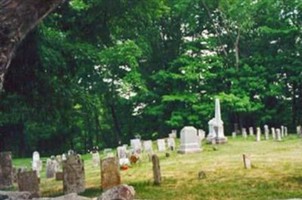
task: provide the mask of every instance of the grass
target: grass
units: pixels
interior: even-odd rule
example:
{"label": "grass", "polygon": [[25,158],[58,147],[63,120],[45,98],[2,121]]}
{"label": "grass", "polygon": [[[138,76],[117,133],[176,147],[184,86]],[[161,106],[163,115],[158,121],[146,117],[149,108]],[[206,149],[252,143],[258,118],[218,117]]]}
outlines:
{"label": "grass", "polygon": [[[254,138],[242,139],[240,136],[235,139],[229,138],[228,144],[218,145],[215,151],[212,145],[202,144],[203,151],[201,153],[189,154],[178,154],[175,152],[170,152],[170,157],[166,158],[164,153],[157,152],[160,158],[162,181],[161,186],[153,186],[152,164],[148,160],[147,156],[143,156],[142,161],[125,171],[121,171],[122,182],[134,186],[136,193],[136,199],[161,200],[169,199],[184,200],[193,200],[204,199],[208,200],[221,199],[233,199],[231,200],[248,199],[267,200],[297,198],[302,197],[302,140],[295,135],[291,135],[280,142],[270,140],[268,141],[255,142]],[[93,167],[90,154],[82,156],[85,160],[86,184],[86,191],[82,194],[83,196],[94,197],[101,194],[100,183],[100,169]],[[41,183],[40,188],[43,196],[57,196],[62,194],[62,182],[45,178],[45,167],[41,175]],[[243,168],[242,153],[250,154],[253,167],[249,170]],[[30,159],[15,159],[14,165],[19,166],[30,165]],[[197,174],[201,171],[205,172],[207,178],[199,179]]]}

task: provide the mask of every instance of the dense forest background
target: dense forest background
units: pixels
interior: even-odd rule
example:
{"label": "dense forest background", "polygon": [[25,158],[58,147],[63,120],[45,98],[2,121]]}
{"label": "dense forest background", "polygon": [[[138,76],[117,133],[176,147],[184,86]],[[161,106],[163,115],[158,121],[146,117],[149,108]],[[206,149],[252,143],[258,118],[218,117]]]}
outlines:
{"label": "dense forest background", "polygon": [[171,129],[180,129],[187,124],[207,130],[207,123],[214,115],[214,97],[220,97],[223,117],[227,136],[234,130],[234,123],[241,127],[270,125],[274,126],[287,125],[292,132],[302,121],[302,2],[297,0],[154,0],[71,0],[63,4],[30,33],[20,46],[5,78],[4,91],[0,95],[0,150],[11,150],[18,156],[30,155],[35,149],[45,154],[61,153],[71,148],[83,153],[92,146],[113,147],[121,143],[126,143],[138,134],[144,139],[154,139],[167,136]]}

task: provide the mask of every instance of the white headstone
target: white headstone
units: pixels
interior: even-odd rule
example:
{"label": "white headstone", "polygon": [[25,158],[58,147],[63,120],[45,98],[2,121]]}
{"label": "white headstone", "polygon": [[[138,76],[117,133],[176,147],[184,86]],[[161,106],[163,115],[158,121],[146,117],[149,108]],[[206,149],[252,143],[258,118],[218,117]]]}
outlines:
{"label": "white headstone", "polygon": [[167,145],[170,150],[174,151],[176,147],[174,138],[167,138]]}
{"label": "white headstone", "polygon": [[142,147],[141,140],[139,139],[131,139],[130,142],[131,148],[133,149],[134,153],[139,155],[140,154],[142,153]]}
{"label": "white headstone", "polygon": [[42,169],[42,161],[40,160],[40,156],[39,152],[36,151],[34,152],[33,153],[32,170],[34,171],[35,170],[39,179],[40,176],[40,173]]}
{"label": "white headstone", "polygon": [[94,167],[99,167],[100,165],[100,156],[98,151],[93,151],[91,152],[92,156],[92,162]]}
{"label": "white headstone", "polygon": [[143,142],[144,150],[146,153],[152,154],[153,152],[152,141],[150,140],[145,141]]}
{"label": "white headstone", "polygon": [[272,137],[275,141],[276,138],[276,135],[275,128],[273,127],[271,129]]}
{"label": "white headstone", "polygon": [[200,146],[199,145],[199,140],[197,134],[197,129],[192,126],[186,126],[181,130],[180,135],[180,143],[181,141],[180,147],[178,151],[180,153],[189,153],[200,152],[201,150]]}
{"label": "white headstone", "polygon": [[66,154],[64,152],[62,155],[62,161],[66,161],[67,159]]}
{"label": "white headstone", "polygon": [[282,124],[281,129],[281,136],[283,139],[284,135],[284,126]]}
{"label": "white headstone", "polygon": [[264,129],[265,139],[268,140],[269,140],[269,129],[268,125],[264,125]]}
{"label": "white headstone", "polygon": [[169,134],[169,137],[176,138],[177,138],[177,130],[173,129],[175,130],[171,130],[173,131]]}
{"label": "white headstone", "polygon": [[202,129],[198,129],[198,136],[200,140],[200,142],[204,140],[206,134],[204,130]]}
{"label": "white headstone", "polygon": [[165,140],[163,139],[157,139],[157,141],[158,151],[163,152],[161,151],[166,151],[166,147]]}
{"label": "white headstone", "polygon": [[261,141],[261,131],[260,127],[257,127],[256,138],[257,143],[259,141]]}
{"label": "white headstone", "polygon": [[296,127],[297,135],[299,135],[299,137],[302,133],[302,130],[300,125]]}
{"label": "white headstone", "polygon": [[281,141],[282,140],[281,131],[278,127],[276,130],[276,137],[278,141]]}
{"label": "white headstone", "polygon": [[235,131],[232,132],[232,137],[235,138],[236,138],[236,134],[237,135]]}
{"label": "white headstone", "polygon": [[284,130],[284,135],[287,136],[288,136],[288,129],[285,125]]}
{"label": "white headstone", "polygon": [[209,127],[209,133],[207,137],[208,142],[212,142],[212,140],[216,140],[214,141],[219,144],[221,143],[225,143],[227,142],[227,138],[224,135],[224,131],[223,122],[221,118],[221,114],[220,105],[219,99],[215,99],[215,117],[211,119],[208,123]]}
{"label": "white headstone", "polygon": [[113,157],[114,157],[114,154],[112,149],[110,148],[105,148],[103,151],[103,152],[106,157],[106,158]]}
{"label": "white headstone", "polygon": [[254,136],[254,131],[253,127],[249,127],[249,134],[250,136]]}
{"label": "white headstone", "polygon": [[56,171],[58,171],[58,165],[59,165],[55,159],[52,159],[48,158],[46,164],[46,178],[54,178]]}
{"label": "white headstone", "polygon": [[130,165],[130,162],[127,156],[127,148],[124,146],[121,146],[117,147],[117,153],[119,160],[119,164],[120,166],[125,165]]}
{"label": "white headstone", "polygon": [[247,133],[246,128],[242,128],[242,136],[243,138],[247,138]]}

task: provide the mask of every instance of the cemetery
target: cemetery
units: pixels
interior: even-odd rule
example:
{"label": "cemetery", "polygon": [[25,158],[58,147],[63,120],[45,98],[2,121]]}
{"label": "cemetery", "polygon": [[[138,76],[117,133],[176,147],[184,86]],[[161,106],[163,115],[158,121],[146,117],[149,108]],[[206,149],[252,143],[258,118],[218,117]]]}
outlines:
{"label": "cemetery", "polygon": [[79,0],[0,0],[0,200],[234,200],[302,200],[302,7],[301,0],[286,1],[282,0],[216,0],[149,0],[145,1]]}

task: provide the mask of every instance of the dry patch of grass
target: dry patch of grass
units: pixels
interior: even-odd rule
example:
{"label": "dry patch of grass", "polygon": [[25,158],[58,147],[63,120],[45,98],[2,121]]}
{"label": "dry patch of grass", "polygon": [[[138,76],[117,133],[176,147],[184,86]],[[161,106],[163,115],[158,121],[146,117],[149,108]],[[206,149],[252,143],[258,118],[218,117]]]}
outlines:
{"label": "dry patch of grass", "polygon": [[[302,197],[302,140],[293,135],[281,142],[273,141],[267,141],[255,142],[253,138],[245,139],[240,138],[234,139],[230,138],[227,144],[217,146],[217,150],[213,149],[212,145],[202,144],[202,153],[190,154],[178,154],[175,152],[170,152],[170,157],[166,158],[164,153],[158,153],[160,159],[162,178],[162,182],[161,186],[154,186],[153,182],[152,165],[145,156],[141,162],[133,166],[129,169],[125,171],[121,171],[122,182],[134,186],[137,193],[137,199],[162,199],[191,200],[206,199],[210,200],[219,199],[281,199]],[[82,156],[85,160],[86,184],[87,191],[82,195],[89,196],[97,196],[101,193],[100,184],[100,169],[93,167],[90,155]],[[45,178],[45,171],[43,171],[40,186],[43,196],[56,196],[62,194],[62,182]],[[243,169],[242,153],[250,154],[252,162],[253,168],[249,170]],[[27,165],[30,159],[13,161],[17,165]],[[199,179],[197,174],[201,171],[205,172],[206,178]]]}

